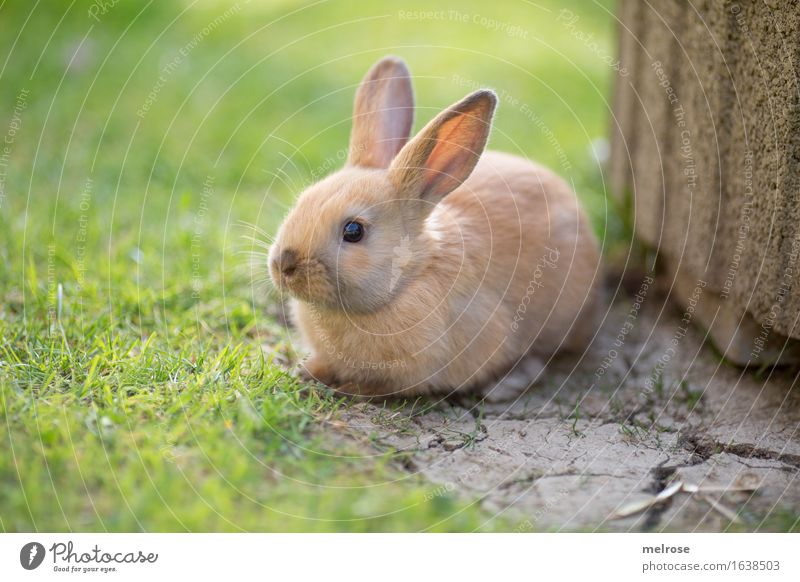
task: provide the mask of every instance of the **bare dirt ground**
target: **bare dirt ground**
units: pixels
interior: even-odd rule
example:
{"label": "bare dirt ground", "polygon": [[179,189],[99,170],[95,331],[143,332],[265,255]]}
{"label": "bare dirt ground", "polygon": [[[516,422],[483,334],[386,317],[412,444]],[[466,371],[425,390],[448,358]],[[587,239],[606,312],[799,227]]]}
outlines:
{"label": "bare dirt ground", "polygon": [[[348,409],[342,418],[355,433],[369,434],[376,447],[409,452],[406,470],[418,473],[431,482],[431,497],[447,493],[478,499],[488,511],[510,517],[520,530],[703,531],[796,529],[800,506],[800,390],[793,386],[797,370],[743,370],[725,364],[703,340],[703,333],[682,321],[684,315],[663,299],[651,297],[641,303],[624,296],[614,303],[592,347],[580,358],[559,358],[549,364],[541,380],[515,401],[489,404],[472,397],[392,408],[384,404],[359,403]],[[649,505],[659,493],[666,501]]]}

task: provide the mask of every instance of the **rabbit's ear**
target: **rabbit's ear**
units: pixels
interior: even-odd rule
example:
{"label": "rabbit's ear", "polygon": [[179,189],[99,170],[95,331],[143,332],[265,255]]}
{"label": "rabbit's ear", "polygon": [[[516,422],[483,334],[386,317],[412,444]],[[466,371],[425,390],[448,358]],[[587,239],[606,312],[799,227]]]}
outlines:
{"label": "rabbit's ear", "polygon": [[474,168],[486,145],[497,100],[496,94],[489,90],[481,90],[469,95],[437,116],[410,142],[399,153],[390,167],[390,178],[401,193],[436,203],[466,180]]}
{"label": "rabbit's ear", "polygon": [[348,162],[353,165],[377,168],[386,168],[399,151],[408,142],[413,121],[414,99],[409,70],[403,61],[396,57],[386,57],[374,65],[367,73],[356,93]]}

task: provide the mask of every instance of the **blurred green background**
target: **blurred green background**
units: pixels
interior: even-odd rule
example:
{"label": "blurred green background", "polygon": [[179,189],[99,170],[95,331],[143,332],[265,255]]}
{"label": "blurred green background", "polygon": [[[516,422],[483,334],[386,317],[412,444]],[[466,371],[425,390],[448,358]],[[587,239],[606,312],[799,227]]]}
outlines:
{"label": "blurred green background", "polygon": [[540,1],[380,2],[211,1],[149,2],[47,2],[7,1],[0,5],[0,220],[0,383],[1,387],[0,530],[458,530],[514,528],[503,515],[487,515],[471,500],[429,494],[429,485],[401,470],[402,454],[365,448],[348,438],[331,438],[337,409],[348,404],[323,393],[307,398],[275,362],[293,358],[292,347],[249,235],[266,241],[303,185],[343,165],[354,88],[372,62],[389,53],[404,57],[414,74],[418,129],[438,111],[480,85],[495,88],[501,99],[490,147],[515,152],[548,164],[573,184],[606,246],[620,229],[608,204],[600,165],[606,154],[614,41],[613,3]]}

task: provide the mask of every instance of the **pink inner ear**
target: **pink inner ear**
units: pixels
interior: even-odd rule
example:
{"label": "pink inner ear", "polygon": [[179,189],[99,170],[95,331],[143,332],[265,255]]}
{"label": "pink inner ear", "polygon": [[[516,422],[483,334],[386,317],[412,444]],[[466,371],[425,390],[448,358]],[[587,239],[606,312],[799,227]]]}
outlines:
{"label": "pink inner ear", "polygon": [[390,94],[383,108],[378,114],[380,121],[378,129],[378,134],[375,147],[380,150],[378,155],[380,167],[387,167],[392,160],[408,140],[413,120],[413,108],[408,106],[408,96],[400,94],[402,90],[394,94],[390,88]]}
{"label": "pink inner ear", "polygon": [[461,114],[446,122],[440,127],[436,137],[437,142],[430,154],[425,164],[426,169],[423,190],[424,195],[436,198],[445,195],[462,183],[472,171],[475,161],[480,154],[481,130],[479,126],[481,120],[468,114]]}
{"label": "pink inner ear", "polygon": [[369,167],[386,168],[409,139],[413,118],[413,93],[408,72],[404,65],[386,61],[379,63],[360,87],[357,94],[354,121],[351,142],[350,161],[354,164]]}
{"label": "pink inner ear", "polygon": [[405,146],[390,168],[391,179],[400,188],[436,204],[469,177],[484,149],[488,138],[496,97],[491,91],[484,90],[473,93],[443,112],[429,123],[412,142]]}

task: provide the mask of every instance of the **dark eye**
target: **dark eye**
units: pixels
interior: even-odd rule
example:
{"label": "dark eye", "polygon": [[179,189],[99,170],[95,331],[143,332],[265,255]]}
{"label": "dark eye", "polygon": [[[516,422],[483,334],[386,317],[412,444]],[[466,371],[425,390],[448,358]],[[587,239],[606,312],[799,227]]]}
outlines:
{"label": "dark eye", "polygon": [[347,242],[354,243],[360,241],[362,238],[364,233],[364,229],[363,225],[358,222],[352,221],[345,223],[343,231],[343,240]]}

